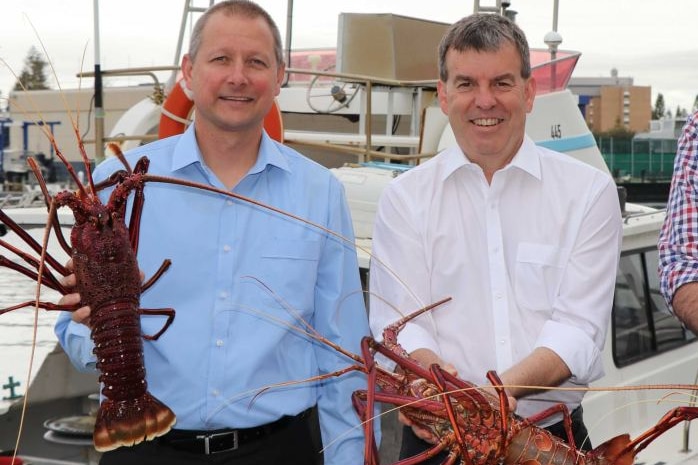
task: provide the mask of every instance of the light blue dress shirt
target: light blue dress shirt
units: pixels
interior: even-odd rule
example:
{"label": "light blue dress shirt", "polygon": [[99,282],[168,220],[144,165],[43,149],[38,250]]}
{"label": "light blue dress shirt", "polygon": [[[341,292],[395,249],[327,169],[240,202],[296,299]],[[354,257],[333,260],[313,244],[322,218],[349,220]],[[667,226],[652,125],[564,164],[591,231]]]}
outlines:
{"label": "light blue dress shirt", "polygon": [[[173,308],[177,312],[172,326],[156,341],[143,341],[147,381],[150,392],[170,407],[178,417],[175,428],[200,430],[251,427],[272,422],[284,415],[294,415],[318,403],[326,464],[362,463],[363,433],[351,403],[352,391],[366,388],[365,376],[356,372],[316,383],[304,383],[272,388],[260,394],[260,389],[274,384],[300,380],[343,368],[352,363],[332,349],[288,328],[287,324],[301,326],[300,317],[328,339],[353,352],[360,353],[360,341],[369,331],[359,277],[350,216],[342,184],[326,169],[263,134],[257,162],[232,191],[320,224],[347,239],[343,241],[317,228],[251,204],[194,188],[152,182],[146,185],[138,254],[139,265],[148,279],[167,258],[173,260],[170,269],[141,298],[141,308]],[[154,142],[129,152],[127,158],[132,165],[144,155],[150,159],[149,173],[168,176],[225,188],[203,161],[192,126],[182,135]],[[94,370],[93,346],[87,326],[72,322],[67,311],[59,316],[55,330],[60,342],[75,365],[81,370]],[[166,320],[158,315],[141,317],[143,334],[155,334]],[[95,169],[95,178],[100,181],[123,166],[113,157]]]}

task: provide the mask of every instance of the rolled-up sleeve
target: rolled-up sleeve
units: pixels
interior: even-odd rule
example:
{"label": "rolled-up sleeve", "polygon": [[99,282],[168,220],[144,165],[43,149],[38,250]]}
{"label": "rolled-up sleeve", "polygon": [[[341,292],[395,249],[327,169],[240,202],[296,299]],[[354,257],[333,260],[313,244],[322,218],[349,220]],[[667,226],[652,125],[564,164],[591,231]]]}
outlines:
{"label": "rolled-up sleeve", "polygon": [[601,356],[612,311],[614,291],[622,239],[622,220],[616,186],[608,177],[598,178],[605,184],[595,196],[591,196],[581,222],[558,292],[554,299],[552,318],[545,323],[535,345],[549,348],[563,359],[577,383],[590,383],[604,375]]}

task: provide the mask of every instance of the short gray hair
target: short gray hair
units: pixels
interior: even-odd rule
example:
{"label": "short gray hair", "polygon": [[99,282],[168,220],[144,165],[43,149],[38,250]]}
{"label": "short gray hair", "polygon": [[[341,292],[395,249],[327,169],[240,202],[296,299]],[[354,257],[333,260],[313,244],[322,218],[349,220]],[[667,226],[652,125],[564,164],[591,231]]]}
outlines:
{"label": "short gray hair", "polygon": [[223,12],[226,16],[234,16],[238,15],[250,19],[263,18],[270,28],[274,42],[274,51],[278,66],[284,63],[282,44],[281,37],[278,27],[269,13],[256,3],[249,0],[228,0],[215,4],[205,11],[203,15],[196,22],[191,35],[189,47],[189,55],[194,61],[201,45],[203,31],[210,17],[219,12]]}
{"label": "short gray hair", "polygon": [[439,46],[439,77],[441,81],[446,82],[448,78],[448,72],[445,61],[447,52],[451,49],[461,52],[472,50],[480,52],[494,52],[500,49],[505,42],[509,42],[516,47],[521,59],[521,77],[525,79],[529,78],[531,74],[530,55],[528,43],[524,33],[515,23],[502,15],[489,13],[478,13],[463,18],[449,28],[442,39]]}

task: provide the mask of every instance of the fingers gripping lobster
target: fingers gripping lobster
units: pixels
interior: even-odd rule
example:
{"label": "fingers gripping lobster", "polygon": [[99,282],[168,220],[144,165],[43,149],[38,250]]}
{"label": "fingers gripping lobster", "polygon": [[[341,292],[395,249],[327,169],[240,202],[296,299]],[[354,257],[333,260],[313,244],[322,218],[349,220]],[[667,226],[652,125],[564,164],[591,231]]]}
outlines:
{"label": "fingers gripping lobster", "polygon": [[[143,203],[143,184],[148,165],[148,159],[141,159],[133,171],[118,150],[114,148],[127,170],[117,172],[100,186],[94,186],[89,176],[89,187],[81,185],[75,173],[71,173],[78,184],[77,192],[64,191],[50,197],[37,164],[32,160],[28,161],[42,188],[50,212],[49,221],[54,228],[59,242],[72,258],[82,305],[91,307],[90,321],[91,331],[104,399],[98,411],[93,438],[96,450],[107,451],[122,446],[129,446],[165,434],[175,422],[175,414],[149,393],[145,379],[142,338],[156,340],[174,320],[174,309],[139,309],[140,292],[154,283],[170,264],[167,260],[149,282],[142,284],[136,257],[139,221]],[[22,273],[63,294],[68,292],[49,268],[64,276],[71,272],[50,256],[42,254],[46,261],[41,261],[0,241],[1,245],[20,256],[29,266],[23,265],[4,259],[0,263]],[[74,215],[75,221],[68,246],[56,219],[55,211],[62,206],[70,207]],[[141,335],[140,317],[143,313],[166,316],[166,323],[156,335]],[[0,220],[21,237],[36,253],[41,253],[41,246],[7,215],[0,211]],[[124,221],[127,199],[131,193],[135,193],[129,230]],[[67,307],[47,302],[37,302],[38,307],[50,310],[74,310],[79,306]],[[103,205],[97,194],[101,188],[115,187],[107,203]],[[36,303],[25,302],[6,309],[0,309],[0,314]],[[65,162],[70,173],[73,169]]]}
{"label": "fingers gripping lobster", "polygon": [[[425,368],[411,358],[397,342],[397,335],[407,322],[449,300],[445,299],[402,318],[384,330],[382,343],[367,337],[362,342],[362,357],[351,356],[361,364],[358,368],[368,374],[368,389],[355,392],[353,400],[355,409],[365,423],[366,446],[365,464],[378,465],[379,459],[371,425],[376,402],[394,405],[414,424],[429,430],[438,440],[430,449],[420,454],[399,461],[395,465],[418,464],[444,451],[448,454],[443,464],[490,465],[498,464],[551,465],[632,465],[636,455],[660,435],[677,424],[698,418],[698,407],[681,407],[671,410],[652,428],[633,440],[626,433],[615,437],[586,453],[575,448],[570,415],[564,403],[546,410],[530,418],[521,418],[510,410],[507,395],[500,379],[493,370],[486,374],[496,394],[449,374],[437,365]],[[558,438],[535,424],[555,414],[562,414],[568,441]],[[379,366],[374,360],[376,354],[381,354],[396,363],[396,370],[389,372]]]}

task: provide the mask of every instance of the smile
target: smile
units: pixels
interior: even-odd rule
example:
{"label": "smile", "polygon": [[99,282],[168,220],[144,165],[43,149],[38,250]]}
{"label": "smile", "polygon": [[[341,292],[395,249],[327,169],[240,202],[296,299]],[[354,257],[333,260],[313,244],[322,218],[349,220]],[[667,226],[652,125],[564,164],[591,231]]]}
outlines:
{"label": "smile", "polygon": [[473,124],[477,125],[478,126],[494,126],[498,124],[501,120],[497,118],[478,118],[480,119],[475,119],[471,120]]}

